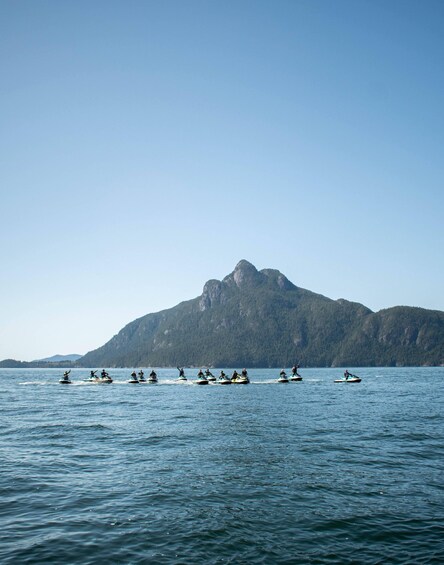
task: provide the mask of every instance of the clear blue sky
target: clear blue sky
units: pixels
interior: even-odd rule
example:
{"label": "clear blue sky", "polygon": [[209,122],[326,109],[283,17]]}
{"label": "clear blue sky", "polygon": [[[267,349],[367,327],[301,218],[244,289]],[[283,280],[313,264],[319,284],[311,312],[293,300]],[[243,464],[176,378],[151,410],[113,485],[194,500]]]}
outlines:
{"label": "clear blue sky", "polygon": [[29,360],[58,353],[84,353],[101,345],[134,318],[169,307],[200,294],[207,279],[225,277],[242,258],[261,268],[278,268],[295,284],[336,299],[342,297],[363,303],[374,310],[400,304],[444,310],[444,190],[443,181],[444,113],[443,109],[444,5],[442,1],[377,0],[197,1],[0,0],[0,174],[1,200],[0,359],[8,357]]}

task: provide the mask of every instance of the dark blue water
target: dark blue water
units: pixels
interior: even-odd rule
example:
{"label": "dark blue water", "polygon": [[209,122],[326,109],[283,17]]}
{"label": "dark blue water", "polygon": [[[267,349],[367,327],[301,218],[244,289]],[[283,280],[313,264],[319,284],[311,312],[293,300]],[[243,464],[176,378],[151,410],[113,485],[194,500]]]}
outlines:
{"label": "dark blue water", "polygon": [[396,369],[354,369],[363,379],[360,384],[337,384],[332,381],[343,373],[335,369],[303,370],[303,383],[276,384],[277,370],[250,370],[251,385],[209,386],[176,383],[177,370],[158,370],[159,385],[126,385],[130,371],[110,371],[116,381],[111,386],[81,383],[88,371],[72,370],[73,386],[58,385],[61,370],[0,370],[0,560],[1,564],[34,563],[81,564],[122,563],[134,564],[361,563],[444,563],[444,368]]}

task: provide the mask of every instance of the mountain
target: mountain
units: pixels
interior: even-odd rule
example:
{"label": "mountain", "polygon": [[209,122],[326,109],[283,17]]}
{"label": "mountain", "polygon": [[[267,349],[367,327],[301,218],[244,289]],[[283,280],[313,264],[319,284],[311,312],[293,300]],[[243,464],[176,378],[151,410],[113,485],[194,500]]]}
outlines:
{"label": "mountain", "polygon": [[51,362],[41,361],[33,361],[29,362],[12,359],[5,359],[0,362],[0,368],[41,368],[45,369],[58,368],[71,368],[77,366],[76,364],[70,361]]}
{"label": "mountain", "polygon": [[234,271],[222,280],[208,280],[200,296],[163,311],[146,315],[128,324],[106,344],[82,357],[76,364],[86,367],[187,366],[238,367],[285,367],[297,362],[304,366],[395,366],[444,365],[444,312],[401,306],[374,312],[363,305],[342,299],[334,300],[296,286],[277,270],[271,269],[257,270],[249,261],[241,260]]}
{"label": "mountain", "polygon": [[221,281],[208,280],[201,295],[167,310],[147,315],[128,324],[105,345],[88,353],[76,362],[84,367],[191,366],[235,367],[287,367],[296,362],[304,366],[320,367],[339,366],[395,366],[444,365],[444,312],[401,306],[375,312],[360,304],[342,299],[334,300],[296,286],[277,270],[271,269],[258,270],[248,261],[242,260],[236,266],[235,270]]}
{"label": "mountain", "polygon": [[30,362],[11,359],[5,359],[0,362],[0,368],[68,368],[76,366],[76,361],[83,356],[76,354],[71,354],[69,355],[55,355],[48,358],[36,360]]}
{"label": "mountain", "polygon": [[78,354],[74,354],[62,355],[57,354],[50,357],[42,359],[35,360],[34,362],[60,363],[62,362],[69,361],[74,362],[81,358],[83,356]]}

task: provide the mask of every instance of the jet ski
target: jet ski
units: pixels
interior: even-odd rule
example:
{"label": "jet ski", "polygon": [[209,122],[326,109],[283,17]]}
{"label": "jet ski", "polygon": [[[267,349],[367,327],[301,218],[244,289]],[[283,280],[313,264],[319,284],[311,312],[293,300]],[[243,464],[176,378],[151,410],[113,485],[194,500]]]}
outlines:
{"label": "jet ski", "polygon": [[239,375],[236,377],[231,379],[231,382],[234,384],[249,384],[250,382],[249,378],[241,375]]}
{"label": "jet ski", "polygon": [[221,379],[220,377],[218,383],[222,385],[232,384],[231,383],[232,381],[227,377],[222,377]]}
{"label": "jet ski", "polygon": [[[144,377],[144,373],[141,369],[137,374],[137,377],[140,383],[145,383],[147,382],[145,376]],[[132,376],[134,376],[133,374]]]}
{"label": "jet ski", "polygon": [[302,376],[297,375],[293,375],[288,379],[293,382],[298,381],[303,381]]}
{"label": "jet ski", "polygon": [[65,371],[62,378],[59,381],[60,384],[72,384],[69,378],[69,373],[72,371],[70,370],[66,371]]}
{"label": "jet ski", "polygon": [[242,373],[238,373],[235,369],[231,377],[231,382],[235,384],[248,384],[251,382],[250,381],[248,377],[248,373],[246,369],[245,368],[240,372]]}
{"label": "jet ski", "polygon": [[136,374],[132,372],[130,380],[127,382],[130,384],[139,384],[139,380],[137,378]]}
{"label": "jet ski", "polygon": [[99,379],[97,379],[97,383],[98,382],[102,384],[110,384],[114,381],[113,380],[109,375],[106,376]]}
{"label": "jet ski", "polygon": [[352,383],[357,383],[361,382],[361,378],[356,375],[351,373],[347,370],[343,373],[343,377],[341,379],[337,379],[333,382],[339,383],[343,382]]}
{"label": "jet ski", "polygon": [[158,383],[158,381],[157,374],[153,371],[152,371],[149,376],[148,380],[147,381],[148,383],[153,384]]}
{"label": "jet ski", "polygon": [[194,382],[194,384],[201,385],[205,385],[209,384],[209,383],[208,379],[202,376],[203,377],[198,377]]}
{"label": "jet ski", "polygon": [[335,383],[343,383],[341,382],[348,383],[360,383],[362,379],[356,376],[352,376],[354,377],[349,377],[348,379],[344,378],[334,380]]}
{"label": "jet ski", "polygon": [[89,382],[93,383],[100,382],[101,379],[99,377],[95,376],[90,376],[84,379],[83,378],[83,382]]}
{"label": "jet ski", "polygon": [[289,380],[285,374],[281,374],[277,380],[278,383],[288,383],[289,381]]}
{"label": "jet ski", "polygon": [[97,370],[95,371],[91,371],[89,376],[84,379],[83,378],[83,382],[88,382],[95,383],[100,381],[100,379],[98,375],[96,375]]}

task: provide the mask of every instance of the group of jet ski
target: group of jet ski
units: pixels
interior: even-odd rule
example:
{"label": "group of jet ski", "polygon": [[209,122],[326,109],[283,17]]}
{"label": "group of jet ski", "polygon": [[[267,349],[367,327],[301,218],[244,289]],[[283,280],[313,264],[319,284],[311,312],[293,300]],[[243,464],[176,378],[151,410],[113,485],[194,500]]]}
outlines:
{"label": "group of jet ski", "polygon": [[[223,385],[234,384],[250,384],[247,370],[245,368],[239,373],[235,369],[230,378],[222,369],[218,378],[212,374],[208,368],[203,372],[201,368],[197,375],[197,379],[193,381],[194,384],[201,385],[205,385],[211,382]],[[153,369],[146,380],[142,369],[137,373],[133,371],[128,382],[130,384],[149,383],[153,384],[158,382],[157,374]],[[299,365],[294,365],[291,371],[291,376],[287,376],[286,370],[282,369],[277,380],[278,383],[285,383],[299,381],[303,381],[302,376],[298,373]],[[114,381],[104,369],[96,376],[97,370],[91,370],[89,377],[83,380],[86,382],[109,384]],[[353,383],[357,383],[361,382],[361,378],[350,373],[346,370],[343,378],[333,381],[336,383],[342,382]],[[68,378],[71,370],[67,370],[59,381],[60,384],[70,384],[73,382]],[[187,381],[184,370],[185,369],[177,367],[179,372],[178,381]]]}
{"label": "group of jet ski", "polygon": [[[235,369],[230,378],[222,369],[218,378],[216,378],[207,368],[204,374],[201,369],[198,373],[197,380],[193,383],[201,385],[209,384],[209,382],[217,382],[220,384],[249,384],[250,382],[247,371],[245,368],[239,373]],[[283,368],[276,382],[283,383],[287,383],[290,381],[302,381],[302,377],[298,372],[299,365],[295,365],[292,369],[292,376],[288,378],[284,369]],[[183,369],[178,368],[180,374],[184,376]]]}
{"label": "group of jet ski", "polygon": [[[90,382],[107,384],[111,384],[113,381],[108,372],[103,369],[100,374],[100,376],[96,375],[97,371],[91,370],[89,378],[84,379],[84,382]],[[69,371],[65,371],[63,377],[59,381],[60,384],[70,384],[73,382],[69,379],[69,375],[72,370],[67,370]]]}
{"label": "group of jet ski", "polygon": [[147,380],[145,378],[143,370],[141,370],[136,374],[135,370],[131,373],[131,377],[128,383],[131,384],[145,383],[149,383],[153,384],[158,382],[157,373],[153,370],[152,370]]}
{"label": "group of jet ski", "polygon": [[[206,368],[205,373],[200,369],[197,375],[197,379],[194,381],[194,384],[201,385],[205,385],[211,382],[216,382],[223,385],[234,384],[249,384],[250,382],[247,370],[243,369],[239,374],[235,369],[230,378],[222,369],[218,378],[212,374],[210,370]],[[183,369],[179,369],[179,375],[183,375]]]}

